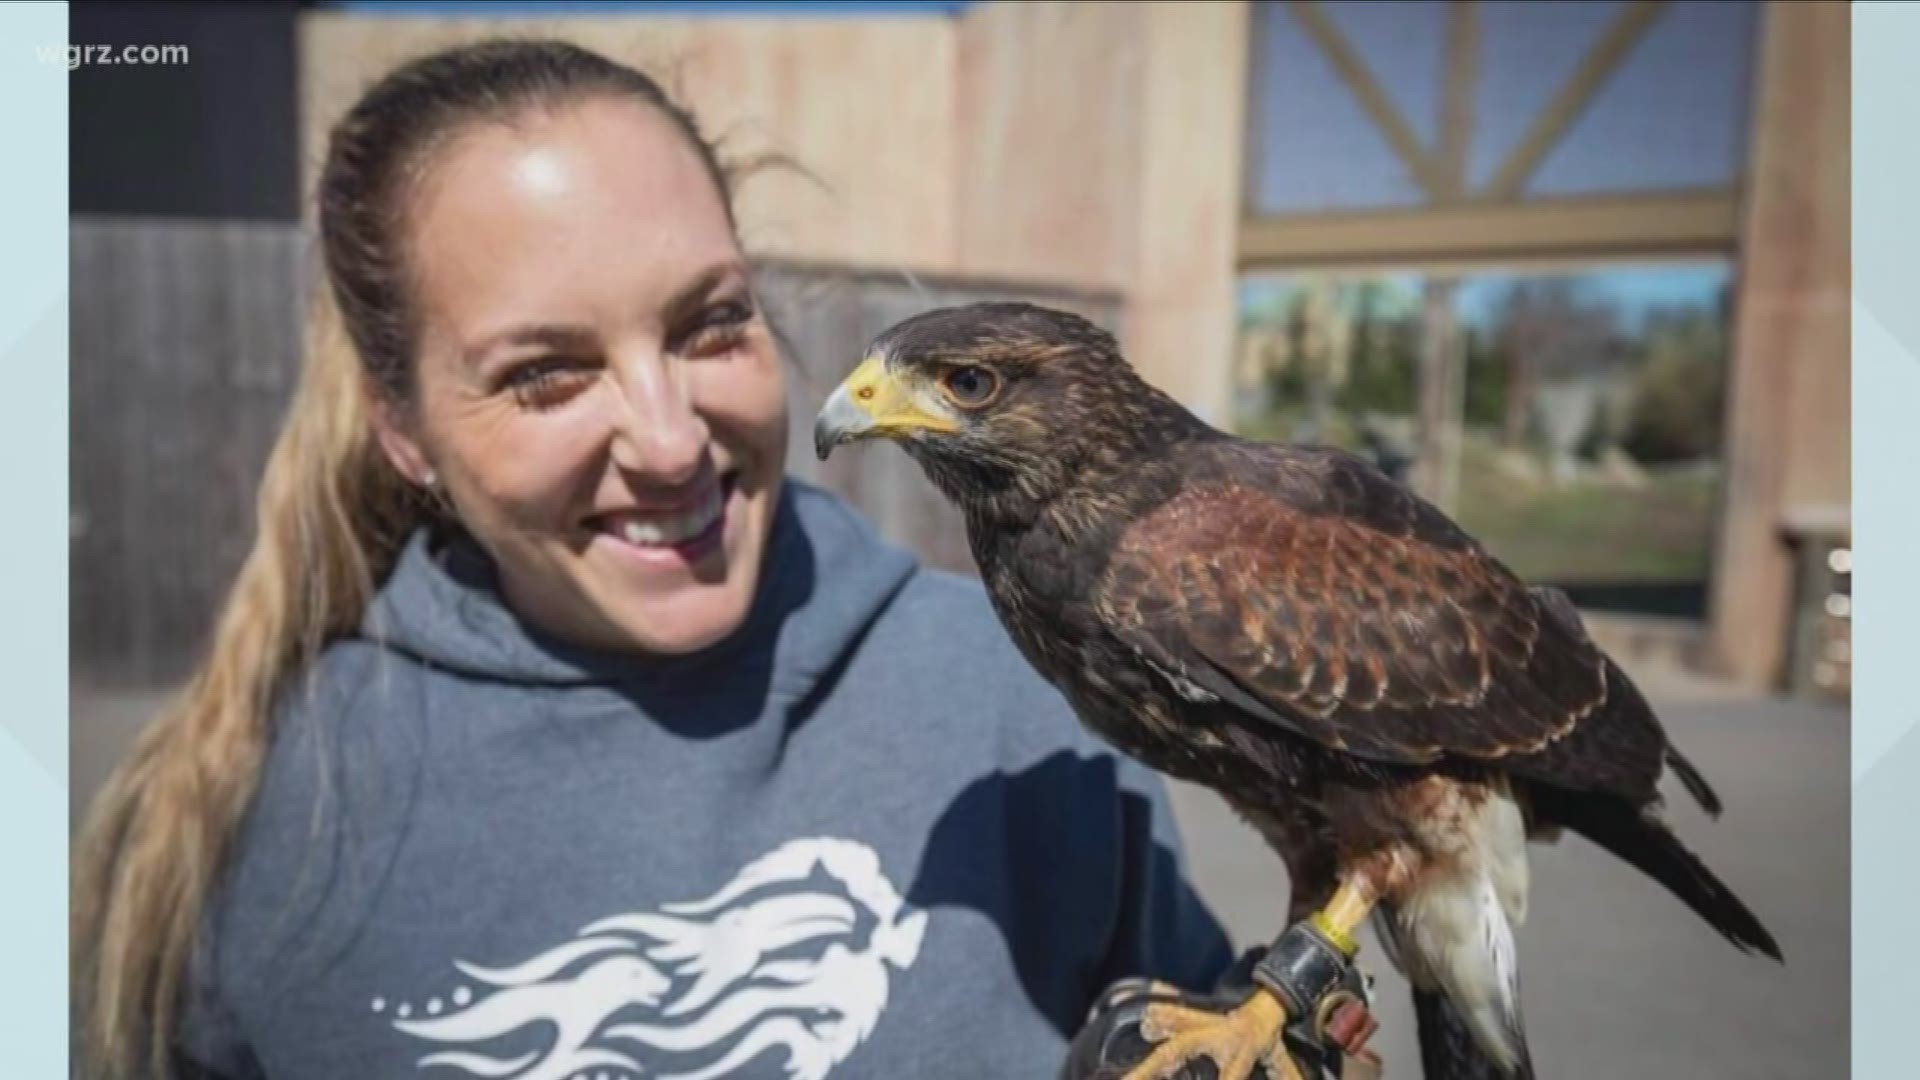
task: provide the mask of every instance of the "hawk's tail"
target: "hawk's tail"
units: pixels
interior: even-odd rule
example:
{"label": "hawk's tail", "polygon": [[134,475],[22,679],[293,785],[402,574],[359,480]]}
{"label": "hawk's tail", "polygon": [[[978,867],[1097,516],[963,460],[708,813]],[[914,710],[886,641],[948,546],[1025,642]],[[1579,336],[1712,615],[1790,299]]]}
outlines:
{"label": "hawk's tail", "polygon": [[1696,767],[1674,747],[1669,743],[1665,752],[1665,762],[1680,779],[1685,787],[1709,816],[1718,817],[1722,811],[1722,804],[1717,794]]}
{"label": "hawk's tail", "polygon": [[1757,951],[1776,960],[1783,959],[1779,945],[1755,914],[1661,822],[1644,814],[1625,801],[1608,795],[1575,792],[1538,785],[1531,790],[1535,809],[1539,817],[1575,831],[1647,874],[1675,895],[1743,951]]}

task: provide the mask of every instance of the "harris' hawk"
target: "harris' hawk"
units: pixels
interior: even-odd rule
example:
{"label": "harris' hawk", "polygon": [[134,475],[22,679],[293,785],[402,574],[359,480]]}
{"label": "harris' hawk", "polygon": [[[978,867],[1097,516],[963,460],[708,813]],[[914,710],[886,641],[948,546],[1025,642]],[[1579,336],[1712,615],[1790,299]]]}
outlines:
{"label": "harris' hawk", "polygon": [[[1720,802],[1619,667],[1593,644],[1564,593],[1528,587],[1445,515],[1359,458],[1339,451],[1246,441],[1213,428],[1137,376],[1107,332],[1069,313],[1018,303],[983,303],[920,314],[883,333],[821,411],[813,433],[821,458],[851,439],[894,439],[963,512],[970,546],[995,610],[1026,658],[1068,698],[1080,718],[1113,746],[1166,773],[1213,788],[1261,832],[1289,868],[1292,919],[1349,960],[1356,928],[1371,915],[1388,953],[1416,989],[1423,1057],[1431,1074],[1531,1076],[1519,1004],[1513,933],[1528,903],[1526,841],[1573,829],[1656,879],[1741,949],[1781,956],[1769,931],[1659,820],[1657,783],[1667,769],[1712,814]],[[1277,980],[1226,1018],[1171,1009],[1154,1023],[1166,1040],[1136,1074],[1166,1075],[1203,1056],[1214,1059],[1224,1080],[1239,1080],[1263,1060],[1271,1077],[1296,1073],[1270,1050],[1289,1012],[1315,1005]]]}

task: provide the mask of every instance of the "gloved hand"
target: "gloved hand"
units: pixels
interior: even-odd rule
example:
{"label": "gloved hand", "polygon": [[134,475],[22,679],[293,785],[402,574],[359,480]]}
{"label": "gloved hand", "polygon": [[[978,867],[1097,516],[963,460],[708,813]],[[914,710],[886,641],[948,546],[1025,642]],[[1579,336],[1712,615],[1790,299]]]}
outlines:
{"label": "gloved hand", "polygon": [[[1176,1002],[1187,1007],[1225,1013],[1242,1004],[1255,988],[1250,972],[1265,950],[1254,950],[1242,958],[1211,993],[1184,992],[1146,979],[1126,979],[1112,985],[1094,1005],[1087,1020],[1073,1042],[1061,1072],[1061,1080],[1118,1080],[1147,1057],[1154,1047],[1139,1032],[1145,1007],[1157,1002]],[[1326,1032],[1317,1031],[1314,1017],[1292,1018],[1282,1037],[1302,1075],[1310,1080],[1373,1080],[1381,1075],[1379,1058],[1363,1047],[1374,1026],[1366,1007],[1369,997],[1368,977],[1354,966],[1334,993],[1351,995],[1351,1005],[1330,1017]],[[1174,1080],[1216,1080],[1213,1063],[1201,1061],[1181,1071]],[[1252,1080],[1273,1080],[1263,1068],[1256,1066]]]}

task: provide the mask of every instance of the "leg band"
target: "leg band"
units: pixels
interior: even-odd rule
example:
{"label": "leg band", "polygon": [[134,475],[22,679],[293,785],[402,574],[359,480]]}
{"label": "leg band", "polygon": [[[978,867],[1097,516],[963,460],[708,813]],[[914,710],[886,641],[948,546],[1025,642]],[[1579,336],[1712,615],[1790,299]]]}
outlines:
{"label": "leg band", "polygon": [[1285,1007],[1290,1019],[1311,1018],[1322,998],[1340,985],[1350,966],[1349,955],[1308,921],[1290,926],[1254,967],[1252,973],[1253,980],[1278,996]]}

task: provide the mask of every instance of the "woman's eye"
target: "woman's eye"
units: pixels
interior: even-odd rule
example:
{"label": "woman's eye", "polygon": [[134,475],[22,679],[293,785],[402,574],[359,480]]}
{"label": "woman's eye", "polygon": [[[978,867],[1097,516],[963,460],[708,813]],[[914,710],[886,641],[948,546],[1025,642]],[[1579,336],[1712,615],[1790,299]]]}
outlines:
{"label": "woman's eye", "polygon": [[694,318],[691,326],[676,338],[671,351],[683,356],[702,357],[715,356],[731,350],[739,345],[754,314],[753,306],[743,301],[728,300],[710,305]]}
{"label": "woman's eye", "polygon": [[972,366],[961,366],[946,372],[942,382],[949,396],[958,404],[965,406],[979,406],[990,400],[999,389],[999,377],[988,369]]}
{"label": "woman's eye", "polygon": [[512,395],[516,403],[526,408],[540,410],[555,407],[563,402],[593,379],[593,369],[584,361],[552,356],[531,359],[515,365],[502,377],[501,388]]}

